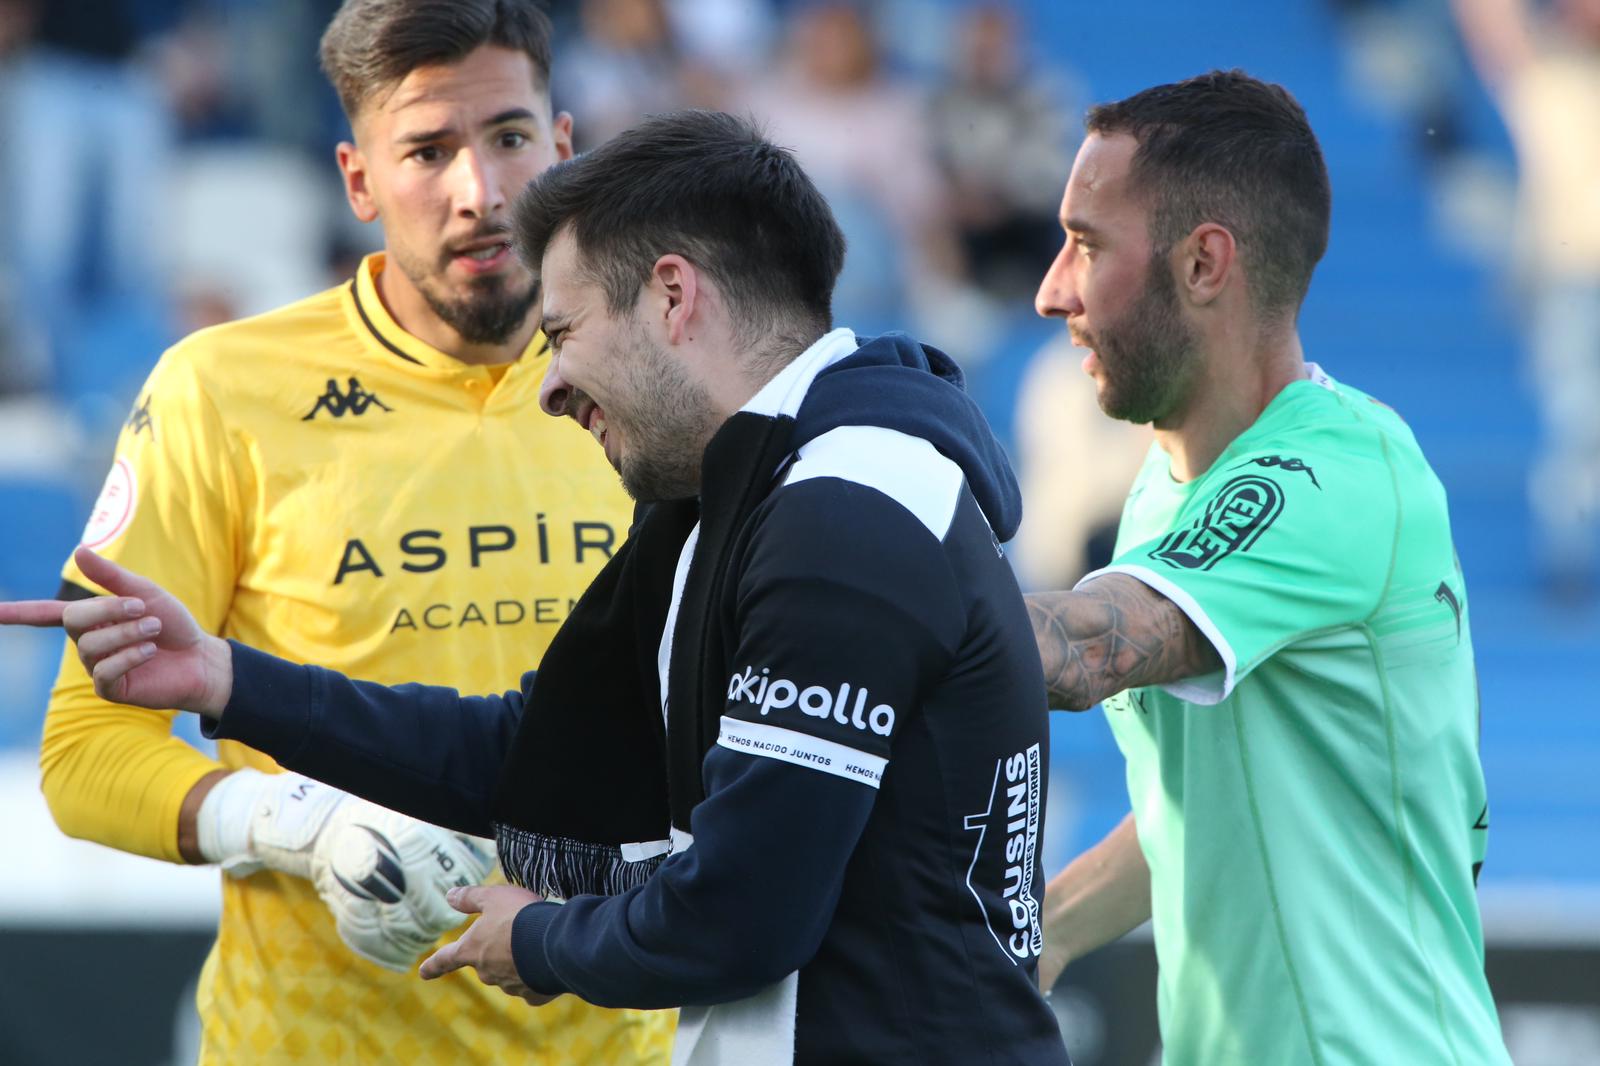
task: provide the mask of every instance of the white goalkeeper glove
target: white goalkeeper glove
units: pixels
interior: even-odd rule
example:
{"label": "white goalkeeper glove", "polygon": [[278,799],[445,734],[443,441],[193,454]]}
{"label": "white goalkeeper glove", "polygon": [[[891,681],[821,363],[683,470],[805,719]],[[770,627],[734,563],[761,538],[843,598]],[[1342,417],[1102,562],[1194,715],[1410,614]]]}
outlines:
{"label": "white goalkeeper glove", "polygon": [[269,774],[244,768],[221,779],[203,800],[196,820],[200,854],[237,878],[264,868],[310,879],[334,917],[340,937],[359,956],[391,970],[405,972],[444,934],[467,918],[447,904],[443,895],[450,887],[477,884],[490,874],[495,861],[488,843],[407,817],[294,773]]}

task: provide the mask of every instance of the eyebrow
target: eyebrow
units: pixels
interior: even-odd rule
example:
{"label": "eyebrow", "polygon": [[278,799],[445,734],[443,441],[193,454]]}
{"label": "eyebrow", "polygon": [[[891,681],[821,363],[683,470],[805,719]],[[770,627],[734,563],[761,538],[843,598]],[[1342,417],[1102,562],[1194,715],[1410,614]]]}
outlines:
{"label": "eyebrow", "polygon": [[1090,235],[1098,235],[1099,231],[1096,227],[1080,219],[1070,218],[1065,218],[1060,221],[1065,231]]}
{"label": "eyebrow", "polygon": [[551,332],[563,330],[570,327],[570,316],[566,316],[560,312],[552,313],[547,311],[542,314],[540,329],[548,337]]}
{"label": "eyebrow", "polygon": [[[534,113],[525,108],[518,107],[508,109],[497,114],[482,124],[482,128],[490,128],[515,122],[531,121],[535,119]],[[406,134],[396,139],[398,144],[423,144],[445,139],[453,133],[453,127],[442,127],[437,129]]]}

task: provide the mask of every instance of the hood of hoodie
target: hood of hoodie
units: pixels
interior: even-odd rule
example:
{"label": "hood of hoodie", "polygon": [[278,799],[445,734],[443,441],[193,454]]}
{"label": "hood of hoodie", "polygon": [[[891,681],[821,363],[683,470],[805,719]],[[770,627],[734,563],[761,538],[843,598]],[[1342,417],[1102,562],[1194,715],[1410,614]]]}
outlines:
{"label": "hood of hoodie", "polygon": [[961,369],[945,353],[898,332],[860,339],[859,350],[819,372],[801,402],[791,443],[795,449],[837,427],[864,425],[890,429],[927,440],[962,469],[968,485],[1000,542],[1012,539],[1021,523],[1022,507],[1020,490],[1008,458],[976,402],[966,393]]}

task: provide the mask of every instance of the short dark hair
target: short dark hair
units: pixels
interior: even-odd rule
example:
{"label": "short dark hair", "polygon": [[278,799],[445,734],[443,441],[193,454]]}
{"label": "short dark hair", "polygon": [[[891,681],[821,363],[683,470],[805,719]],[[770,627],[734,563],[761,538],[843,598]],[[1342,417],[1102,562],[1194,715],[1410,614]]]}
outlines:
{"label": "short dark hair", "polygon": [[321,66],[338,94],[347,117],[353,120],[368,99],[403,80],[410,72],[422,66],[456,63],[482,45],[494,45],[525,53],[532,62],[539,89],[548,88],[551,64],[551,22],[534,0],[345,0],[325,31],[320,44]]}
{"label": "short dark hair", "polygon": [[1303,109],[1286,89],[1235,70],[1212,72],[1180,82],[1153,87],[1117,102],[1098,105],[1089,110],[1085,124],[1091,134],[1131,134],[1138,143],[1131,170],[1132,188],[1152,206],[1151,238],[1162,255],[1202,222],[1219,223],[1233,234],[1250,279],[1254,306],[1265,316],[1296,312],[1308,288],[1313,270],[1327,248],[1331,208],[1331,189],[1322,153]]}
{"label": "short dark hair", "polygon": [[689,110],[651,117],[590,152],[551,167],[529,184],[512,211],[515,243],[525,262],[537,273],[546,249],[559,231],[571,228],[584,271],[601,285],[613,315],[633,308],[657,258],[678,253],[715,279],[744,338],[751,340],[774,333],[818,335],[832,327],[832,292],[843,263],[846,243],[828,204],[789,151],[772,144],[752,122],[718,111]]}

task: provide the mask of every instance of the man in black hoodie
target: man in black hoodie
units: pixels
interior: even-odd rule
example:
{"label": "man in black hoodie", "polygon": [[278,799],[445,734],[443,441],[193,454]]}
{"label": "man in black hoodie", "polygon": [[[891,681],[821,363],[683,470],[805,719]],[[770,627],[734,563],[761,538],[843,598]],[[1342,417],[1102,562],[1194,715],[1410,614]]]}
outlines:
{"label": "man in black hoodie", "polygon": [[[546,412],[573,416],[594,434],[645,510],[633,536],[573,613],[539,674],[505,697],[462,698],[449,689],[371,686],[203,636],[160,591],[84,553],[85,572],[162,621],[154,641],[123,620],[124,600],[87,601],[66,609],[66,623],[107,698],[198,710],[212,733],[242,740],[307,773],[431,821],[497,835],[509,877],[570,898],[562,906],[510,885],[456,890],[451,901],[483,916],[463,938],[423,964],[425,978],[462,967],[536,1003],[567,992],[601,1005],[683,1006],[677,1063],[1066,1063],[1055,1021],[1033,985],[1041,944],[1037,860],[1045,798],[1047,723],[1042,675],[1022,598],[999,547],[1020,521],[1019,493],[1002,452],[946,356],[898,334],[867,340],[832,326],[829,303],[844,244],[825,202],[788,154],[729,115],[691,112],[655,118],[533,182],[516,211],[519,249],[542,273],[545,328],[556,355],[543,390]],[[541,797],[532,807],[506,797],[525,790]]]}

